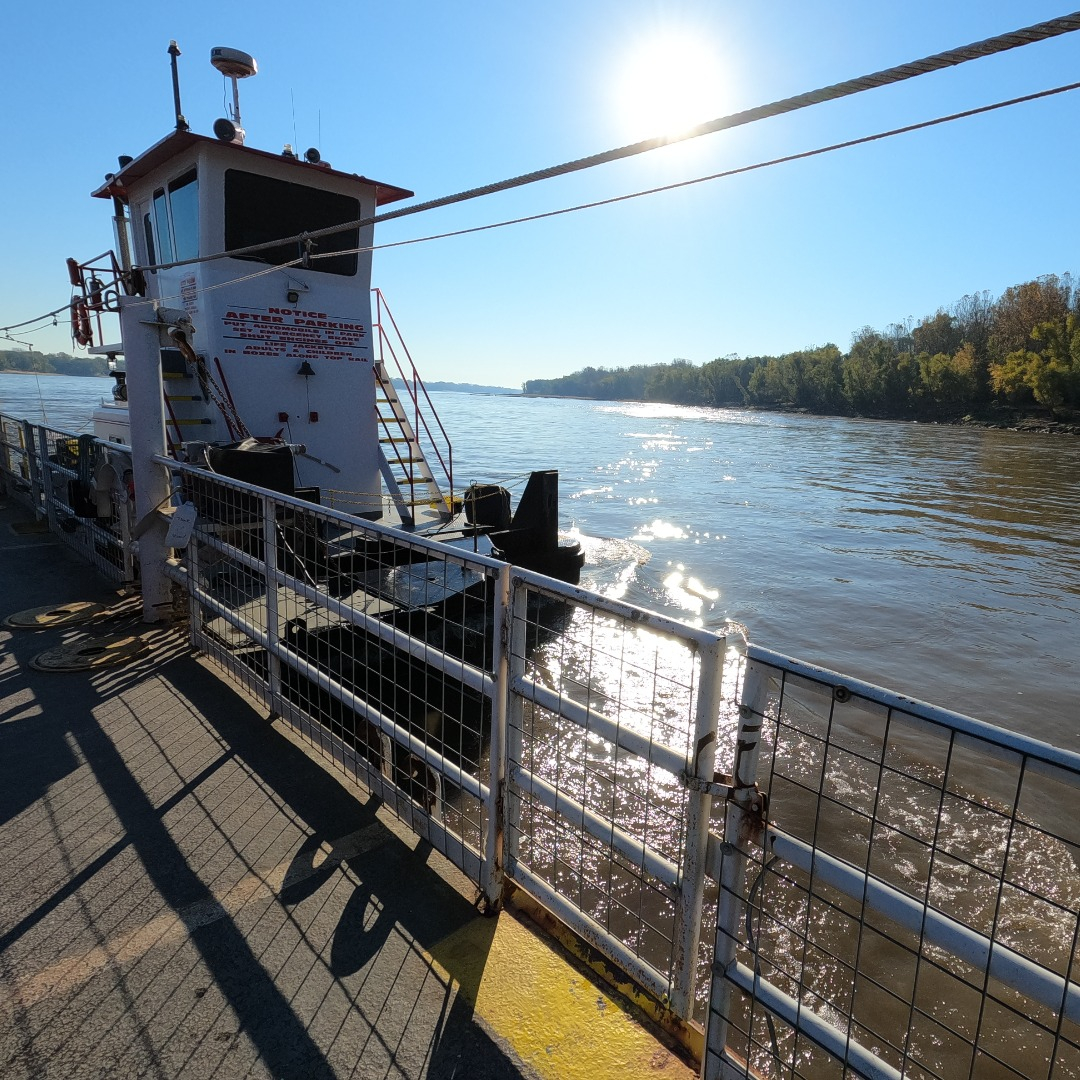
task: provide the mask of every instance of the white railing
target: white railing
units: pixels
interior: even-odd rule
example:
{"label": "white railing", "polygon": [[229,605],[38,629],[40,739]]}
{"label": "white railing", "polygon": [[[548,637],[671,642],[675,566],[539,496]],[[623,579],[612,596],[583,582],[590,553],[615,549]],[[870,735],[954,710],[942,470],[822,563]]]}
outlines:
{"label": "white railing", "polygon": [[32,508],[59,538],[94,565],[105,576],[121,585],[132,586],[137,578],[137,558],[132,540],[133,511],[130,450],[126,447],[0,414],[0,469],[10,495]]}
{"label": "white railing", "polygon": [[[509,884],[524,890],[653,996],[660,1016],[697,1029],[704,1077],[1076,1076],[1080,1052],[1080,756],[750,646],[479,556],[159,458],[172,472],[176,503],[191,502],[197,513],[193,535],[179,540],[164,570],[186,595],[191,642],[301,734],[315,751],[352,775],[475,881],[490,907],[499,905]],[[76,442],[80,459],[65,461],[72,437],[4,419],[0,465],[6,485],[66,537],[90,536],[80,549],[114,577],[135,567],[122,447]],[[79,516],[92,454],[95,485],[115,482],[111,518]]]}
{"label": "white railing", "polygon": [[735,775],[757,787],[736,786],[725,835],[705,1063],[707,1076],[805,1076],[1060,1077],[1078,1075],[1080,1026],[1080,756],[749,645]]}

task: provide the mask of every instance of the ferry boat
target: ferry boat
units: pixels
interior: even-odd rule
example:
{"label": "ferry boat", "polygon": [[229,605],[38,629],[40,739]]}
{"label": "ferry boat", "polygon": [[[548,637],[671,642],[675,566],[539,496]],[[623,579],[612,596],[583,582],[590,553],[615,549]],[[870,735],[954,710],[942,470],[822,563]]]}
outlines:
{"label": "ferry boat", "polygon": [[[212,48],[210,63],[232,83],[232,108],[207,137],[191,130],[181,110],[175,41],[170,46],[176,114],[175,130],[135,158],[124,156],[92,196],[112,203],[117,252],[67,265],[75,295],[71,308],[72,335],[92,353],[109,357],[115,380],[114,399],[94,411],[96,437],[141,448],[372,520],[499,557],[575,584],[584,559],[578,544],[559,544],[557,473],[534,471],[514,512],[506,489],[478,484],[460,493],[454,485],[452,446],[380,292],[371,290],[372,219],[379,208],[414,194],[403,187],[331,167],[314,147],[299,155],[289,144],[278,154],[248,146],[240,115],[238,82],[258,73],[255,58],[234,48]],[[120,341],[103,339],[109,313],[119,314]]]}

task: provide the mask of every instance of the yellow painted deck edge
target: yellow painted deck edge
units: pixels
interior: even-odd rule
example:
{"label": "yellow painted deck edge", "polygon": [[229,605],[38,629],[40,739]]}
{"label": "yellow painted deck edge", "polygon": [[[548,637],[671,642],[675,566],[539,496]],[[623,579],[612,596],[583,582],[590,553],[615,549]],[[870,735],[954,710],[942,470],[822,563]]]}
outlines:
{"label": "yellow painted deck edge", "polygon": [[[625,1080],[630,1076],[648,1076],[672,1080],[691,1080],[697,1072],[666,1047],[617,1000],[605,992],[510,912],[504,911],[494,920],[476,920],[433,946],[428,956],[441,975],[456,982],[486,1027],[543,1080]],[[620,983],[617,989],[640,1005],[641,992]],[[595,959],[580,954],[584,947],[579,941],[572,953],[596,971]],[[610,979],[610,971],[597,971],[604,979]]]}

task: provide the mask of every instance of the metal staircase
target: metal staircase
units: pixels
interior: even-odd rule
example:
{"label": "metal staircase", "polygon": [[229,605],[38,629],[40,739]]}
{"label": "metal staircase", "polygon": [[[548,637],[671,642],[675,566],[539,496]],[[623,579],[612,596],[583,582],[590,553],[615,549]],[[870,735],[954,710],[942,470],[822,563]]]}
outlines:
{"label": "metal staircase", "polygon": [[[416,526],[419,508],[428,507],[440,521],[451,520],[462,503],[454,494],[451,447],[445,431],[380,291],[375,289],[375,325],[379,349],[374,365],[376,410],[380,449],[380,472],[404,526]],[[386,361],[390,358],[404,387],[405,401],[394,386]],[[437,479],[433,465],[437,463],[444,488]],[[420,434],[430,449],[430,458],[421,443]]]}
{"label": "metal staircase", "polygon": [[415,525],[416,507],[428,506],[437,511],[444,520],[451,516],[450,504],[435,478],[403,405],[382,362],[377,360],[374,367],[376,383],[376,407],[381,455],[380,470],[404,525]]}

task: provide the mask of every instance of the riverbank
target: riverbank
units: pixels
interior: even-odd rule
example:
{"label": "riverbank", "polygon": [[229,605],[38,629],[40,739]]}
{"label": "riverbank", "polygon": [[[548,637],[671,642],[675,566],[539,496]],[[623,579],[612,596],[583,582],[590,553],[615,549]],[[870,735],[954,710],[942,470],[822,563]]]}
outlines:
{"label": "riverbank", "polygon": [[48,371],[29,371],[11,368],[0,368],[0,375],[16,375],[40,377],[55,377],[60,376],[82,378],[109,378],[109,374],[105,372],[70,372]]}
{"label": "riverbank", "polygon": [[965,426],[1040,434],[1080,436],[1080,422],[1066,422],[1031,416],[1022,417],[1011,421],[989,420],[967,416],[954,423]]}
{"label": "riverbank", "polygon": [[1080,436],[1080,416],[1063,422],[1043,414],[1026,414],[1011,410],[1000,410],[994,415],[966,415],[958,417],[942,417],[933,419],[883,415],[828,413],[817,413],[806,408],[792,405],[763,406],[759,405],[729,405],[717,406],[639,398],[617,398],[603,399],[572,395],[550,395],[527,393],[519,395],[524,398],[620,404],[669,405],[674,407],[713,408],[758,414],[790,415],[842,420],[885,422],[934,426],[959,426],[1053,435]]}

